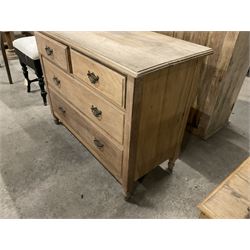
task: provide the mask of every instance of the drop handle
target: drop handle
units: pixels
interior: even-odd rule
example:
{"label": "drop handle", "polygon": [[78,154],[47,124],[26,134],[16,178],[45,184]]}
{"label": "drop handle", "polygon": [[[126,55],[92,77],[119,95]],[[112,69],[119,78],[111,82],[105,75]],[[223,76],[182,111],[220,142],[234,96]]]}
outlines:
{"label": "drop handle", "polygon": [[88,71],[87,75],[89,79],[92,84],[96,84],[97,81],[98,83],[99,77],[100,76],[96,75],[94,74],[96,73]]}
{"label": "drop handle", "polygon": [[49,56],[53,54],[53,49],[52,49],[48,46],[46,46],[45,49],[47,55]]}
{"label": "drop handle", "polygon": [[66,110],[62,107],[61,106],[57,108],[64,114],[66,113]]}
{"label": "drop handle", "polygon": [[53,81],[57,86],[60,85],[60,81],[55,75],[53,78]]}
{"label": "drop handle", "polygon": [[98,109],[98,108],[93,105],[91,106],[91,110],[94,116],[98,118],[99,117],[102,115],[102,111]]}
{"label": "drop handle", "polygon": [[104,146],[104,144],[99,141],[99,140],[95,138],[93,141],[96,147],[100,149],[102,149]]}

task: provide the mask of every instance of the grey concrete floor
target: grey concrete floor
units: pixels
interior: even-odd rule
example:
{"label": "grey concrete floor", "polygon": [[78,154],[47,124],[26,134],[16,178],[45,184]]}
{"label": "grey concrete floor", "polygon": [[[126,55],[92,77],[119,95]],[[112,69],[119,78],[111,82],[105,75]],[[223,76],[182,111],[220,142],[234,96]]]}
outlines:
{"label": "grey concrete floor", "polygon": [[[43,106],[37,83],[33,84],[31,93],[27,93],[20,67],[16,59],[10,62],[14,85],[9,85],[4,67],[0,69],[0,218],[197,218],[199,214],[196,206],[201,201],[233,170],[245,159],[249,156],[250,78],[246,78],[241,92],[230,119],[230,123],[210,139],[205,141],[191,135],[187,135],[187,140],[183,151],[172,175],[168,175],[159,167],[146,176],[142,183],[138,185],[131,203],[124,202],[120,186],[116,181],[86,149],[63,126],[56,126],[52,119],[49,106]],[[0,63],[4,64],[1,56]]]}

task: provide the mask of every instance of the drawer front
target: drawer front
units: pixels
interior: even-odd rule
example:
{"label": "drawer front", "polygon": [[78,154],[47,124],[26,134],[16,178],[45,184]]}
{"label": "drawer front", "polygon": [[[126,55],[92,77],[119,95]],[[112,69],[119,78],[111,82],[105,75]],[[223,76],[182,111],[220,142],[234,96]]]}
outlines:
{"label": "drawer front", "polygon": [[123,133],[124,117],[124,113],[110,103],[105,100],[91,91],[88,87],[71,77],[47,60],[43,59],[46,78],[48,85],[61,94],[64,98],[68,100],[84,114],[87,116],[101,128],[120,143],[123,144]]}
{"label": "drawer front", "polygon": [[120,179],[121,175],[122,155],[122,151],[117,147],[106,137],[100,132],[88,121],[74,108],[67,102],[61,98],[57,95],[50,89],[50,93],[51,103],[54,113],[65,126],[81,141],[106,168],[116,177]]}
{"label": "drawer front", "polygon": [[48,37],[43,35],[40,33],[36,33],[36,39],[39,52],[45,57],[48,58],[59,66],[63,69],[67,71],[69,71],[69,51],[68,47]]}
{"label": "drawer front", "polygon": [[71,49],[71,54],[72,66],[73,74],[96,89],[116,103],[120,106],[124,106],[124,99],[126,79],[125,76],[122,75],[83,55]]}

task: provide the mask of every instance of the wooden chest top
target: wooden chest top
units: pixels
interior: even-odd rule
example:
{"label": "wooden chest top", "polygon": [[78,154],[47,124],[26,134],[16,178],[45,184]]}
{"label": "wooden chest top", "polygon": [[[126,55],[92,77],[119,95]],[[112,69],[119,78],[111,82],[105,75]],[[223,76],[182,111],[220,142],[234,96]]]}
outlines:
{"label": "wooden chest top", "polygon": [[44,32],[49,36],[68,45],[89,56],[104,63],[108,66],[112,67],[125,74],[131,75],[133,77],[138,77],[144,74],[185,61],[205,55],[212,54],[212,49],[199,45],[152,32]]}
{"label": "wooden chest top", "polygon": [[230,219],[237,218],[243,219],[244,218],[249,218],[250,212],[250,157],[246,160],[212,192],[198,207],[206,217],[211,218],[219,219],[226,218]]}

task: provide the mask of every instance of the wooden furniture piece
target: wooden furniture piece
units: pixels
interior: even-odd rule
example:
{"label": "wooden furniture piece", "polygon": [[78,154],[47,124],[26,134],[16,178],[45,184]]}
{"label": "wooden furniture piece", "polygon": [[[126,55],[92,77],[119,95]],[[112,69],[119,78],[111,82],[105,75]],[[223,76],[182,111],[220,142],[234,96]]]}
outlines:
{"label": "wooden furniture piece", "polygon": [[249,157],[210,194],[203,202],[198,205],[198,207],[201,211],[201,218],[227,219],[237,219],[250,218],[250,157]]}
{"label": "wooden furniture piece", "polygon": [[6,32],[2,32],[4,33],[4,37],[7,44],[8,48],[6,51],[7,56],[9,60],[16,59],[17,59],[17,55],[15,53],[14,46],[13,48],[14,32],[12,31],[4,31]]}
{"label": "wooden furniture piece", "polygon": [[123,186],[125,197],[129,197],[137,180],[159,164],[169,159],[169,171],[171,171],[175,160],[178,156],[189,109],[195,95],[199,66],[202,58],[212,53],[210,48],[190,43],[151,32],[37,32],[35,34],[42,61],[52,112],[56,122],[62,122],[92,153]]}
{"label": "wooden furniture piece", "polygon": [[3,38],[3,32],[0,32],[0,37],[1,49],[4,61],[4,63],[5,65],[8,78],[10,84],[14,84],[13,83],[10,70],[8,60],[5,49]]}
{"label": "wooden furniture piece", "polygon": [[[45,91],[44,84],[43,73],[39,57],[35,36],[31,36],[27,37],[24,37],[14,40],[13,45],[15,49],[15,51],[19,59],[21,66],[22,66],[23,74],[27,82],[27,92],[30,92],[31,88],[31,86],[30,86],[32,82],[38,81],[44,105],[47,105],[47,101],[46,98],[47,92]],[[28,70],[27,66],[28,66],[34,70],[37,77],[36,79],[30,80],[29,77]]]}
{"label": "wooden furniture piece", "polygon": [[197,135],[204,139],[207,139],[228,123],[228,120],[238,96],[250,64],[250,32],[159,32],[166,35],[192,42],[202,45],[210,47],[214,50],[214,54],[204,60],[200,73],[200,81],[196,100],[192,106],[188,121],[188,128],[192,133]]}

